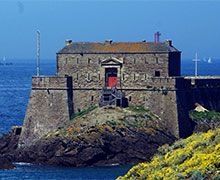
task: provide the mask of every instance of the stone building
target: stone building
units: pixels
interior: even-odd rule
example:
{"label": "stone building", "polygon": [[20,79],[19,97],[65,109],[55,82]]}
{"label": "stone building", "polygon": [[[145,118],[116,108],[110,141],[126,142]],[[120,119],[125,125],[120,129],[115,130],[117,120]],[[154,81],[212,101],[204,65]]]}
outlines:
{"label": "stone building", "polygon": [[172,40],[162,42],[119,42],[107,41],[102,43],[94,42],[84,42],[80,43],[68,41],[65,47],[57,53],[57,72],[56,76],[50,77],[45,77],[41,76],[32,78],[32,89],[19,144],[22,145],[28,145],[41,137],[48,132],[63,126],[70,120],[73,114],[88,108],[94,105],[116,105],[121,106],[128,105],[143,106],[151,111],[161,118],[161,123],[166,131],[178,137],[184,137],[191,133],[193,126],[188,116],[188,112],[194,108],[194,104],[198,103],[209,109],[220,110],[220,77],[181,77],[180,69],[181,57],[181,52],[172,45]]}
{"label": "stone building", "polygon": [[[117,42],[107,41],[103,43],[76,43],[68,42],[66,46],[57,53],[57,70],[58,76],[71,76],[73,80],[74,99],[73,100],[75,112],[82,110],[93,104],[98,104],[106,90],[104,89],[111,89],[115,87],[118,91],[123,93],[129,104],[138,105],[145,105],[149,99],[143,90],[154,88],[153,81],[157,81],[158,79],[172,77],[180,76],[180,54],[182,53],[172,46],[172,41],[167,41],[162,43],[144,42]],[[114,97],[109,97],[107,96],[102,99],[107,99],[114,100]],[[159,88],[164,88],[163,82]],[[100,94],[101,89],[103,93]],[[120,102],[116,103],[120,105]]]}

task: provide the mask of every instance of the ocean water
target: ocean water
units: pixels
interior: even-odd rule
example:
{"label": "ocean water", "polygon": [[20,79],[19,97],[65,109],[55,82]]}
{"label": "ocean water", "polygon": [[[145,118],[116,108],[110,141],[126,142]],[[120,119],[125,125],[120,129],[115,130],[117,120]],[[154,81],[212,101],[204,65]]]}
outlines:
{"label": "ocean water", "polygon": [[[28,61],[30,62],[16,62],[10,66],[0,66],[0,134],[8,132],[11,128],[11,126],[22,125],[29,96],[31,87],[31,77],[36,74],[36,66],[33,60]],[[42,63],[41,68],[41,73],[44,75],[51,75],[55,74],[55,63],[51,62],[46,63]]]}
{"label": "ocean water", "polygon": [[[36,66],[34,60],[30,60],[25,62],[17,61],[11,66],[0,66],[0,134],[6,133],[10,130],[12,126],[18,125],[22,125],[28,100],[31,87],[31,77],[36,74]],[[0,179],[115,179],[117,176],[122,175],[131,167],[129,166],[101,167],[85,168],[77,168],[51,167],[22,164],[18,164],[16,169],[4,171],[0,170]],[[220,75],[220,59],[214,59],[212,63],[202,62],[204,61],[199,62],[198,69],[198,75]],[[56,70],[55,60],[53,61],[43,60],[43,63],[41,63],[41,75],[54,75]],[[194,63],[190,60],[182,60],[182,66],[181,73],[185,76],[194,74]]]}
{"label": "ocean water", "polygon": [[132,167],[130,166],[122,166],[102,167],[98,167],[76,168],[58,167],[44,166],[25,164],[17,164],[16,169],[10,170],[0,170],[0,179],[15,180],[19,179],[30,180],[40,179],[45,180],[49,179],[52,180],[56,179],[57,180],[68,180],[73,179],[82,180],[86,179],[104,180],[102,179],[108,180],[115,179],[119,176],[124,174]]}

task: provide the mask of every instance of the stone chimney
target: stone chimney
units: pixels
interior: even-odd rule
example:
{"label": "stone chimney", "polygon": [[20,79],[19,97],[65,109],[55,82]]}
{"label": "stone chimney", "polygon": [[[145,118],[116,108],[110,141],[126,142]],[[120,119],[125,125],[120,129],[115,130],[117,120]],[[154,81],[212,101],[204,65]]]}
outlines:
{"label": "stone chimney", "polygon": [[113,40],[111,39],[105,40],[105,43],[108,44],[112,44],[113,42]]}
{"label": "stone chimney", "polygon": [[72,44],[72,40],[68,39],[65,41],[65,45],[68,46]]}
{"label": "stone chimney", "polygon": [[170,39],[166,40],[166,44],[169,46],[172,46],[172,40],[168,40]]}

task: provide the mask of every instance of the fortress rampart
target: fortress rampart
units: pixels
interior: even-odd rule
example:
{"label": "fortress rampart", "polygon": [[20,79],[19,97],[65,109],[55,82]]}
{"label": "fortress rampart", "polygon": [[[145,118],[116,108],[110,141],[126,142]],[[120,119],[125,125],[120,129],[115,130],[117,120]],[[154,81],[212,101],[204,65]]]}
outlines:
{"label": "fortress rampart", "polygon": [[184,137],[190,134],[193,129],[193,125],[189,117],[189,111],[194,109],[194,104],[198,103],[211,110],[220,110],[220,77],[180,77],[180,58],[181,52],[172,46],[171,41],[163,43],[148,43],[144,42],[136,43],[77,43],[69,44],[57,53],[57,76],[51,77],[32,77],[32,89],[20,141],[20,145],[28,145],[41,137],[47,133],[65,125],[70,119],[73,114],[81,111],[93,105],[100,106],[100,97],[108,98],[103,93],[105,89],[108,90],[115,89],[123,94],[129,106],[144,106],[161,118],[161,124],[166,131],[177,137]]}
{"label": "fortress rampart", "polygon": [[50,131],[53,131],[60,127],[62,127],[69,121],[70,117],[73,112],[72,99],[72,77],[32,77],[32,88],[29,103],[26,112],[26,114],[19,144],[22,145],[26,145],[32,143],[37,139],[38,139]]}

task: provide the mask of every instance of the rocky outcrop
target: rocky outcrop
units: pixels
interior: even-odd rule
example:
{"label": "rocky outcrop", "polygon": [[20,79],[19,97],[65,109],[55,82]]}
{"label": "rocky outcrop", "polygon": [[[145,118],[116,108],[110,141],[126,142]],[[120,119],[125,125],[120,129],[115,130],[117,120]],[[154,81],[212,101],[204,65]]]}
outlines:
{"label": "rocky outcrop", "polygon": [[0,139],[0,169],[11,169],[15,167],[12,162],[15,160],[13,156],[16,154],[16,149],[17,151],[19,137],[20,133],[18,133],[18,129],[17,128],[13,128],[11,132],[7,134],[2,136]]}
{"label": "rocky outcrop", "polygon": [[[16,162],[26,162],[30,163],[69,166],[93,166],[135,163],[149,160],[157,150],[158,147],[166,143],[171,144],[175,140],[174,136],[167,133],[165,129],[162,129],[161,121],[158,117],[146,110],[140,107],[130,108],[122,109],[118,108],[112,109],[98,108],[81,116],[75,118],[64,128],[49,133],[33,144],[27,147],[19,148],[12,152],[6,153],[9,156]],[[10,150],[14,147],[8,146]]]}
{"label": "rocky outcrop", "polygon": [[42,139],[32,146],[28,148],[21,150],[16,157],[17,161],[30,162],[36,163],[47,164],[70,166],[87,166],[102,165],[121,164],[134,163],[148,160],[156,151],[159,146],[165,143],[172,143],[173,139],[159,131],[155,131],[153,136],[149,134],[151,130],[144,129],[140,131],[133,129],[121,127],[113,129],[108,125],[103,125],[91,128],[86,132],[77,137],[61,137],[60,135],[46,139]]}
{"label": "rocky outcrop", "polygon": [[15,129],[11,129],[13,130],[9,133],[4,135],[0,138],[0,154],[13,154],[16,150],[18,146],[18,143],[20,134],[15,132],[17,131]]}
{"label": "rocky outcrop", "polygon": [[9,157],[0,156],[0,169],[13,169],[15,167],[12,162],[13,161],[8,158]]}

